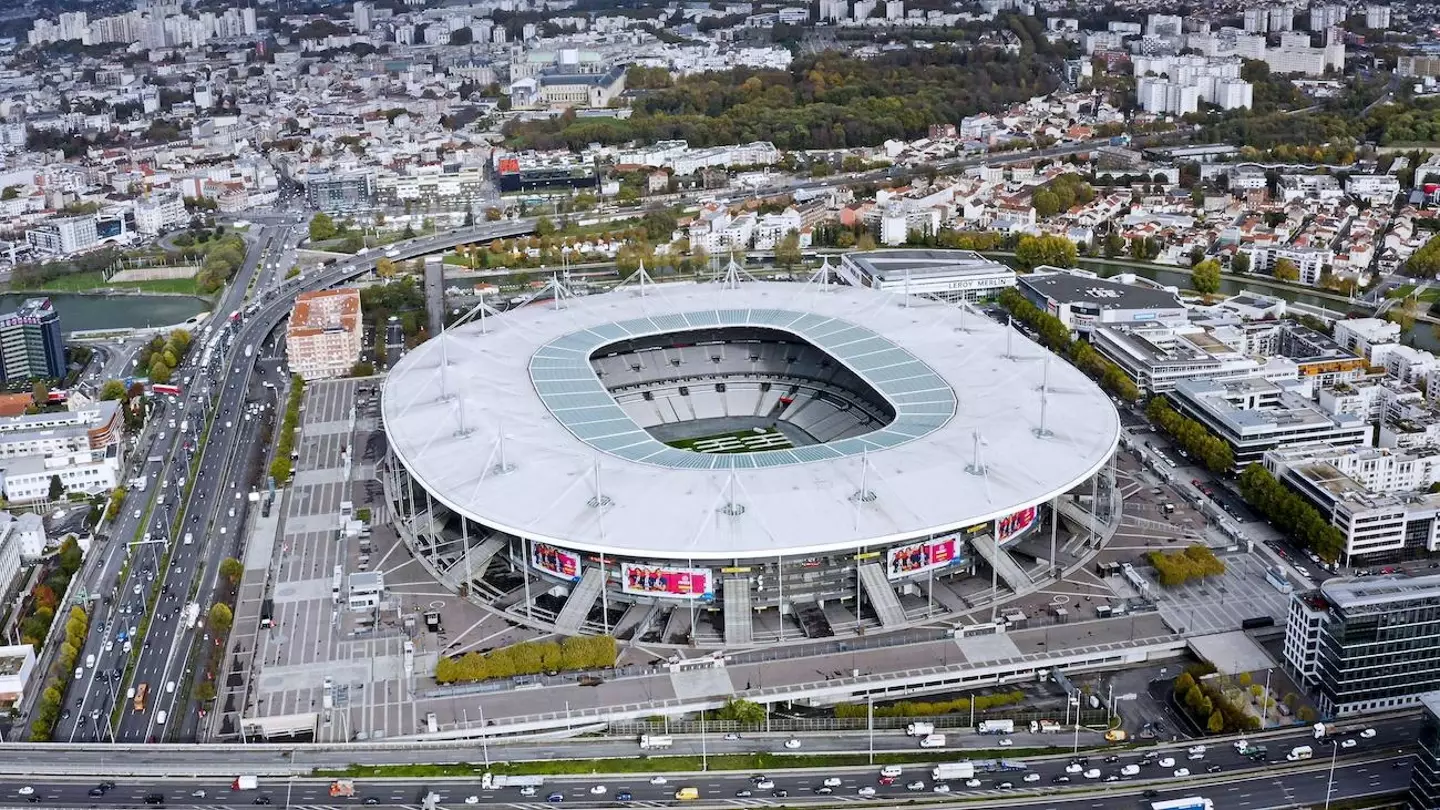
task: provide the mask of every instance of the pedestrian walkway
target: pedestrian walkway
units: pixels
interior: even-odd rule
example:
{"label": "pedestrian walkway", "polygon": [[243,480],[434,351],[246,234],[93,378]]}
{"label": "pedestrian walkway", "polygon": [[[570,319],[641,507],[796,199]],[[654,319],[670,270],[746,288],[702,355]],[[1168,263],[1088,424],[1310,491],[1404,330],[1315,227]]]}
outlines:
{"label": "pedestrian walkway", "polygon": [[879,563],[869,562],[859,565],[858,572],[866,593],[883,627],[892,628],[905,626],[908,622],[905,612]]}

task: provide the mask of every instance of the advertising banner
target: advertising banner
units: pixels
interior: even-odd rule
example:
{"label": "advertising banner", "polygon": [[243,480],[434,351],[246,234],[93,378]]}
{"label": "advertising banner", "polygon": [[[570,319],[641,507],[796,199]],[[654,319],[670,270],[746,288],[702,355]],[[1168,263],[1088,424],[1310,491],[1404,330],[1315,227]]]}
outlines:
{"label": "advertising banner", "polygon": [[1032,527],[1036,522],[1038,515],[1037,507],[1031,506],[996,520],[995,538],[997,543],[1002,545]]}
{"label": "advertising banner", "polygon": [[898,579],[953,564],[961,559],[960,541],[955,535],[921,541],[889,549],[887,553],[887,575],[889,579]]}
{"label": "advertising banner", "polygon": [[531,564],[535,568],[566,580],[576,580],[580,579],[581,562],[578,553],[543,543],[533,543]]}
{"label": "advertising banner", "polygon": [[622,575],[622,590],[630,594],[658,596],[672,598],[712,600],[714,591],[711,570],[702,568],[676,568],[623,563],[621,567]]}

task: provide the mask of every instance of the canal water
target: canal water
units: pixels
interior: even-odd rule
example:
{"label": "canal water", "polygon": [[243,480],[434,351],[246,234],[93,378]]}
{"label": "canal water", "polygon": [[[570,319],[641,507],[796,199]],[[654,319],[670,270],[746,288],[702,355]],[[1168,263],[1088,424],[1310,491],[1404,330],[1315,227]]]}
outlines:
{"label": "canal water", "polygon": [[38,297],[49,297],[60,315],[61,328],[64,332],[173,325],[182,323],[197,314],[209,310],[211,305],[206,299],[191,296],[117,295],[110,296],[61,293],[20,293],[0,295],[0,312],[11,312],[26,299]]}

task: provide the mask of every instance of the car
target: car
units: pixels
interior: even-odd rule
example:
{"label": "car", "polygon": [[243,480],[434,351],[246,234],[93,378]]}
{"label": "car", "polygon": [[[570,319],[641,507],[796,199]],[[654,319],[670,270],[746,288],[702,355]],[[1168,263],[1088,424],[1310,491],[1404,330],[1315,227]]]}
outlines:
{"label": "car", "polygon": [[1066,766],[1065,769],[1066,773],[1071,774],[1079,774],[1085,769],[1077,763],[1073,763]]}
{"label": "car", "polygon": [[1173,772],[1174,777],[1179,778],[1189,777],[1191,775],[1188,768],[1179,768]]}
{"label": "car", "polygon": [[1187,759],[1192,761],[1203,760],[1205,755],[1202,753],[1194,753],[1188,755]]}
{"label": "car", "polygon": [[88,794],[91,797],[103,797],[106,792],[97,787],[89,789]]}
{"label": "car", "polygon": [[1209,764],[1206,769],[1207,773],[1213,774],[1222,772],[1222,767],[1217,764]]}
{"label": "car", "polygon": [[665,785],[668,781],[666,777],[662,776],[653,776],[649,781],[649,785]]}
{"label": "car", "polygon": [[740,789],[735,792],[735,798],[748,798],[752,796],[752,791],[748,789]]}
{"label": "car", "polygon": [[875,788],[871,786],[862,786],[857,791],[857,795],[863,797],[871,797],[875,796],[877,792]]}
{"label": "car", "polygon": [[949,793],[951,789],[949,785],[945,783],[937,783],[932,787],[932,792],[942,794]]}
{"label": "car", "polygon": [[995,787],[1001,789],[1012,789],[1014,786],[1012,782],[1008,781],[1004,781],[997,783]]}
{"label": "car", "polygon": [[1052,783],[1058,784],[1067,783],[1071,781],[1070,776],[1062,774],[1052,777]]}
{"label": "car", "polygon": [[1113,756],[1108,756],[1103,760],[1107,764],[1114,764],[1119,762],[1120,758],[1117,756],[1111,755]]}
{"label": "car", "polygon": [[802,744],[800,740],[796,738],[790,738],[784,742],[784,748],[793,750],[800,748]]}
{"label": "car", "polygon": [[1040,781],[1041,777],[1039,773],[1029,773],[1024,776],[1022,780],[1027,783]]}
{"label": "car", "polygon": [[138,509],[135,510],[133,515],[135,519],[139,520],[142,516],[142,511]]}
{"label": "car", "polygon": [[147,805],[163,805],[165,801],[164,795],[160,793],[152,793],[145,796],[144,801]]}
{"label": "car", "polygon": [[779,798],[784,798],[788,797],[788,791],[784,789],[777,789],[772,792],[772,797]]}
{"label": "car", "polygon": [[818,795],[828,795],[833,794],[834,790],[832,787],[822,786],[814,788],[813,792]]}
{"label": "car", "polygon": [[373,796],[368,796],[364,798],[363,804],[369,806],[380,805],[380,798]]}
{"label": "car", "polygon": [[916,780],[911,782],[910,782],[905,786],[908,791],[920,791],[925,789],[925,782],[920,780]]}
{"label": "car", "polygon": [[588,791],[592,795],[603,795],[607,793],[607,788],[603,785],[595,785]]}
{"label": "car", "polygon": [[1009,738],[1004,738],[999,740],[997,744],[1001,747],[1008,747],[1013,746],[1013,740]]}
{"label": "car", "polygon": [[18,791],[19,795],[26,796],[35,794],[35,789],[31,786],[22,786]]}
{"label": "car", "polygon": [[1163,768],[1172,768],[1175,764],[1175,760],[1171,757],[1166,757],[1159,760],[1159,766]]}
{"label": "car", "polygon": [[272,800],[267,796],[257,796],[252,802],[253,805],[272,805]]}
{"label": "car", "polygon": [[760,790],[770,790],[775,788],[775,783],[769,779],[762,779],[762,780],[754,783],[756,788]]}
{"label": "car", "polygon": [[1101,771],[1098,769],[1088,769],[1083,774],[1084,778],[1089,779],[1098,779],[1101,775]]}
{"label": "car", "polygon": [[464,800],[464,804],[469,805],[474,805],[479,803],[479,797],[476,795],[467,796]]}
{"label": "car", "polygon": [[842,780],[838,777],[829,777],[824,780],[822,784],[827,787],[837,787],[842,784]]}
{"label": "car", "polygon": [[633,796],[630,790],[621,790],[614,797],[618,801],[624,802],[633,801]]}
{"label": "car", "polygon": [[1356,747],[1358,744],[1358,740],[1351,738],[1346,738],[1340,742],[1340,747],[1346,749]]}
{"label": "car", "polygon": [[740,740],[741,738],[738,733],[731,732],[724,734],[723,739],[727,741],[731,741]]}
{"label": "car", "polygon": [[1159,792],[1154,789],[1146,789],[1141,794],[1142,798],[1149,799],[1153,799],[1159,797]]}
{"label": "car", "polygon": [[1366,728],[1360,732],[1359,736],[1362,738],[1369,739],[1375,737],[1377,733],[1375,729],[1371,728]]}
{"label": "car", "polygon": [[882,786],[889,786],[895,784],[895,778],[890,776],[885,776],[883,775],[878,778],[878,784]]}
{"label": "car", "polygon": [[1117,782],[1121,780],[1121,776],[1113,773],[1106,776],[1104,780],[1106,782]]}
{"label": "car", "polygon": [[982,786],[981,780],[974,778],[966,780],[965,786],[969,788],[978,788]]}
{"label": "car", "polygon": [[537,788],[533,786],[522,786],[519,793],[523,796],[530,797],[537,795]]}
{"label": "car", "polygon": [[203,789],[199,789],[194,791],[189,795],[194,798],[206,798],[207,792]]}
{"label": "car", "polygon": [[563,794],[557,791],[550,793],[545,800],[550,803],[558,803],[563,802],[564,798]]}

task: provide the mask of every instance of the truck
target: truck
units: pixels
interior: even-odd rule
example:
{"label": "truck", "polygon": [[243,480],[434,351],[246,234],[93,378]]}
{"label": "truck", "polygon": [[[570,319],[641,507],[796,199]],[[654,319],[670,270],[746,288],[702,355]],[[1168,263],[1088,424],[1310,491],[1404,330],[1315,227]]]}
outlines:
{"label": "truck", "polygon": [[185,626],[194,627],[198,626],[199,611],[199,607],[198,603],[192,602],[186,605],[181,624],[182,628]]}
{"label": "truck", "polygon": [[250,790],[258,789],[258,777],[254,775],[240,775],[232,782],[231,791]]}
{"label": "truck", "polygon": [[906,735],[914,737],[923,737],[928,736],[934,733],[935,727],[933,723],[919,722],[911,723],[906,726]]}
{"label": "truck", "polygon": [[943,748],[946,744],[946,735],[942,734],[930,734],[920,739],[919,746],[922,748]]}
{"label": "truck", "polygon": [[670,748],[674,743],[672,735],[641,735],[639,739],[639,747],[644,750],[661,749]]}
{"label": "truck", "polygon": [[1321,739],[1333,735],[1336,731],[1338,727],[1334,724],[1330,724],[1318,722],[1313,725],[1313,735],[1315,739]]}
{"label": "truck", "polygon": [[1107,742],[1125,742],[1128,738],[1128,734],[1126,731],[1119,729],[1113,729],[1106,731],[1104,737]]}
{"label": "truck", "polygon": [[1014,720],[985,720],[980,722],[977,727],[977,733],[982,734],[1010,734],[1014,732]]}
{"label": "truck", "polygon": [[132,486],[134,490],[141,492],[147,491],[149,475],[142,475],[132,480]]}
{"label": "truck", "polygon": [[1211,800],[1201,797],[1186,797],[1186,798],[1167,800],[1150,803],[1151,810],[1214,810],[1214,804]]}
{"label": "truck", "polygon": [[253,344],[247,344],[245,348],[245,356],[248,358],[253,356],[253,352],[254,348]]}
{"label": "truck", "polygon": [[1040,720],[1038,723],[1038,733],[1059,733],[1065,731],[1065,725],[1052,720]]}
{"label": "truck", "polygon": [[511,787],[541,787],[544,783],[544,777],[537,775],[518,775],[492,774],[487,772],[482,775],[481,784],[482,789],[489,790]]}
{"label": "truck", "polygon": [[956,761],[958,762],[940,763],[932,770],[932,781],[965,780],[975,778],[975,769],[973,763],[966,761]]}
{"label": "truck", "polygon": [[1309,746],[1298,746],[1293,748],[1286,756],[1286,760],[1291,762],[1307,760],[1313,758],[1313,749]]}
{"label": "truck", "polygon": [[355,796],[356,792],[353,780],[335,780],[330,784],[329,793],[330,797],[340,797],[351,798]]}

